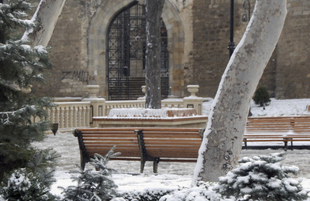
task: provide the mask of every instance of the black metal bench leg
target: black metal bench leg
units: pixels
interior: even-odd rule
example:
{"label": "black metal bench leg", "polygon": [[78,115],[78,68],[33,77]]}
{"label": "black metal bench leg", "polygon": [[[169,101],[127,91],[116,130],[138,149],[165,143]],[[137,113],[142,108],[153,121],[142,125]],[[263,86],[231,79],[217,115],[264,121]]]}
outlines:
{"label": "black metal bench leg", "polygon": [[146,159],[145,161],[142,157],[141,159],[140,169],[140,173],[143,173],[146,161]]}
{"label": "black metal bench leg", "polygon": [[293,150],[293,139],[291,139],[291,150]]}
{"label": "black metal bench leg", "polygon": [[160,159],[161,158],[155,158],[153,162],[153,171],[154,173],[158,173],[158,166]]}
{"label": "black metal bench leg", "polygon": [[284,142],[284,150],[287,151],[287,143],[289,142],[285,141]]}
{"label": "black metal bench leg", "polygon": [[244,138],[245,149],[247,150],[247,138]]}
{"label": "black metal bench leg", "polygon": [[82,151],[80,151],[80,161],[81,169],[84,170],[85,168],[85,166],[86,162],[85,157]]}

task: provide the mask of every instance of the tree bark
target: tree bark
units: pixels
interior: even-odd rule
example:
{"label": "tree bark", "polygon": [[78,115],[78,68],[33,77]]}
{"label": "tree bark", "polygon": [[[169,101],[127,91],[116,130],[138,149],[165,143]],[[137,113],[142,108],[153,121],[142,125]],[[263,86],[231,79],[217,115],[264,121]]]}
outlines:
{"label": "tree bark", "polygon": [[59,16],[61,13],[66,0],[41,0],[36,10],[36,11],[31,20],[36,21],[40,24],[38,26],[36,29],[26,30],[22,38],[24,40],[29,40],[33,46],[39,45],[46,46],[47,46],[48,43],[52,35],[57,21]]}
{"label": "tree bark", "polygon": [[281,34],[287,12],[286,7],[286,0],[257,0],[253,15],[244,35],[234,52],[222,77],[212,108],[199,152],[198,160],[195,169],[192,185],[195,185],[197,181],[218,181],[218,177],[224,175],[237,165],[242,145],[243,136],[251,99],[266,66],[275,48]]}
{"label": "tree bark", "polygon": [[161,109],[161,77],[160,79],[161,61],[160,57],[161,49],[161,38],[160,34],[161,22],[161,15],[165,0],[146,0],[146,59],[146,67],[145,65],[146,73],[145,77],[146,79],[146,108],[153,109]]}

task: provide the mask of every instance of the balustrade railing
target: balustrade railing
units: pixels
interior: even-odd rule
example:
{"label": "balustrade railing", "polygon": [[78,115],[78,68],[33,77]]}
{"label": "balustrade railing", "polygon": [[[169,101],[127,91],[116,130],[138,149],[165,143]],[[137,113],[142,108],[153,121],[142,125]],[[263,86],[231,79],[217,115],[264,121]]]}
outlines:
{"label": "balustrade railing", "polygon": [[[145,108],[145,99],[132,100],[124,101],[106,101],[102,98],[98,98],[91,94],[90,98],[84,98],[86,99],[78,98],[55,98],[55,104],[56,106],[48,110],[50,121],[53,123],[59,123],[58,127],[61,128],[89,127],[92,123],[92,117],[103,116],[107,116],[111,109],[118,108]],[[196,90],[189,91],[193,94],[188,97],[182,98],[166,99],[162,100],[162,108],[195,108],[198,115],[202,115],[202,98],[196,97],[194,93],[198,91],[198,85],[188,85]]]}
{"label": "balustrade railing", "polygon": [[110,110],[113,109],[118,108],[116,109],[125,108],[145,108],[145,101],[143,100],[131,100],[127,101],[107,101],[105,102],[104,115],[101,116],[105,116],[108,115]]}
{"label": "balustrade railing", "polygon": [[92,120],[91,102],[55,102],[56,107],[55,107],[48,109],[49,117],[51,122],[53,123],[57,123],[59,124],[59,128],[66,128],[85,127],[89,127]]}

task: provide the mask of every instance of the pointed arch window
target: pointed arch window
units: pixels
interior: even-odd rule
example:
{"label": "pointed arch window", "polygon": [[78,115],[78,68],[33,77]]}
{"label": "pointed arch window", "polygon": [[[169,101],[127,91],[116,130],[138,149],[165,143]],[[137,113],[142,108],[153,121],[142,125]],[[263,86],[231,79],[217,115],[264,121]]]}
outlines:
{"label": "pointed arch window", "polygon": [[[107,71],[109,100],[135,99],[143,95],[140,87],[145,84],[144,70],[145,68],[145,46],[146,42],[145,27],[145,6],[137,3],[135,3],[130,5],[117,14],[111,23],[108,30],[107,65]],[[167,31],[164,23],[162,23],[161,32],[161,68],[162,90],[162,98],[168,97],[169,81],[169,64]]]}

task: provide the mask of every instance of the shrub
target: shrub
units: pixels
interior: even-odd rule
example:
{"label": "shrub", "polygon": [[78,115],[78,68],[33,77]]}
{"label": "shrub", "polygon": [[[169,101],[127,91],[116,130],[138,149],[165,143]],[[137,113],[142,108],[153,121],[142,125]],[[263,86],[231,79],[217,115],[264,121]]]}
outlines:
{"label": "shrub", "polygon": [[268,156],[258,156],[251,158],[246,157],[240,160],[237,168],[231,171],[224,177],[219,177],[219,184],[213,189],[224,197],[228,198],[232,196],[239,200],[257,200],[280,201],[295,201],[306,200],[308,197],[308,192],[303,189],[299,181],[289,177],[289,173],[296,174],[299,170],[296,166],[288,167],[284,167],[279,163],[283,158],[284,153],[272,154]]}
{"label": "shrub", "polygon": [[114,153],[115,146],[107,153],[108,154],[104,157],[96,153],[93,159],[92,158],[90,164],[95,167],[97,171],[93,171],[90,169],[83,171],[71,171],[71,173],[77,173],[80,175],[72,177],[73,181],[77,181],[79,185],[75,186],[70,186],[66,189],[62,188],[64,190],[62,194],[64,195],[64,201],[107,201],[119,196],[116,190],[117,186],[114,182],[111,176],[112,172],[116,170],[111,169],[106,166],[110,158],[119,155]]}
{"label": "shrub", "polygon": [[50,149],[42,150],[36,150],[32,149],[32,158],[28,162],[27,167],[14,170],[6,179],[0,186],[0,194],[2,194],[4,199],[10,201],[16,200],[33,201],[52,201],[57,199],[49,192],[52,184],[55,180],[53,177],[55,161],[59,156],[56,152]]}
{"label": "shrub", "polygon": [[215,193],[212,189],[213,183],[205,182],[199,182],[198,185],[190,188],[185,188],[174,191],[170,194],[164,196],[159,200],[162,201],[208,201],[212,201],[219,200],[220,196],[219,194]]}
{"label": "shrub", "polygon": [[1,193],[4,199],[8,201],[14,201],[18,200],[29,201],[50,201],[55,200],[55,197],[49,193],[50,189],[46,186],[42,185],[41,179],[30,170],[26,168],[22,168],[15,170],[11,175],[6,183],[6,185],[1,189]]}
{"label": "shrub", "polygon": [[264,87],[259,87],[255,92],[253,99],[255,103],[255,104],[259,104],[261,106],[268,105],[268,104],[270,101],[270,96],[266,88]]}
{"label": "shrub", "polygon": [[159,201],[161,197],[162,197],[172,192],[173,192],[173,190],[167,189],[146,189],[146,190],[142,192],[136,191],[132,191],[124,193],[121,195],[124,200],[127,201],[133,201],[131,200],[140,201]]}

